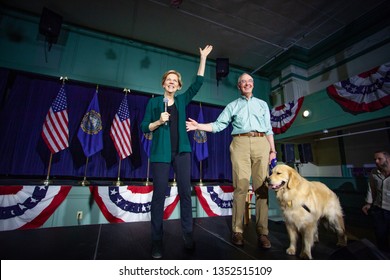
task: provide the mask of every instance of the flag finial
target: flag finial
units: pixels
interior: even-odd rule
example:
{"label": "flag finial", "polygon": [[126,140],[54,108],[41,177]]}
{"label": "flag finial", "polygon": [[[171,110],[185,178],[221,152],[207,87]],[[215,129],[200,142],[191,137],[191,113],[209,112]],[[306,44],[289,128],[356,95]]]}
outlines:
{"label": "flag finial", "polygon": [[61,81],[62,79],[62,83],[65,84],[65,81],[69,80],[67,79],[69,78],[65,76],[61,76],[60,79]]}

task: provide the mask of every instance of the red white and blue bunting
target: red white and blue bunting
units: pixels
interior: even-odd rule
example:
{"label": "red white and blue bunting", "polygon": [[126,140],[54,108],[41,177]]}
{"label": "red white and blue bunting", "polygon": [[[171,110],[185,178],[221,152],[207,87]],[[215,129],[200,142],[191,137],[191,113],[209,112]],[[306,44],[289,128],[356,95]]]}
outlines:
{"label": "red white and blue bunting", "polygon": [[[0,231],[20,229],[38,228],[42,226],[55,211],[67,196],[72,186],[45,186],[1,186],[0,191]],[[105,218],[111,223],[133,222],[140,221],[150,221],[150,216],[151,202],[153,191],[153,186],[90,186],[90,191]],[[233,186],[195,186],[194,188],[199,202],[208,216],[227,216],[232,214],[233,190]],[[179,201],[177,187],[167,187],[167,190],[164,209],[164,219],[168,219],[176,207]],[[248,198],[252,200],[252,195]]]}
{"label": "red white and blue bunting", "polygon": [[305,97],[300,97],[299,99],[288,102],[280,106],[274,108],[270,110],[271,118],[271,125],[275,134],[280,134],[286,132],[289,127],[291,126],[298,114],[303,102],[304,98]]}
{"label": "red white and blue bunting", "polygon": [[[142,221],[150,221],[151,202],[153,191],[153,186],[91,186],[90,190],[95,200],[106,219],[111,223],[131,222]],[[179,199],[177,187],[167,187],[167,191],[164,208],[164,219],[168,219],[178,203]]]}
{"label": "red white and blue bunting", "polygon": [[345,80],[336,83],[328,87],[327,88],[328,94],[332,97],[342,106],[348,110],[356,113],[363,112],[370,112],[375,111],[390,105],[390,63],[387,63]]}
{"label": "red white and blue bunting", "polygon": [[38,228],[43,225],[67,196],[71,188],[70,186],[47,186],[42,185],[38,186],[0,186],[0,231],[23,229]]}
{"label": "red white and blue bunting", "polygon": [[195,186],[194,188],[200,204],[208,216],[225,216],[232,215],[233,195],[233,191],[234,191],[232,186]]}

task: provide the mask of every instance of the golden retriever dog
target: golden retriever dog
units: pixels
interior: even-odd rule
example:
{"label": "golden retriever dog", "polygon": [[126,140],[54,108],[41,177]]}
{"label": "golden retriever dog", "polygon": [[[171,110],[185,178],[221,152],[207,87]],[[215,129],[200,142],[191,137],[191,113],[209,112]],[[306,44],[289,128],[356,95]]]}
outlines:
{"label": "golden retriever dog", "polygon": [[300,258],[307,259],[312,259],[311,249],[315,241],[318,241],[318,224],[320,219],[324,218],[328,220],[331,227],[337,232],[338,238],[337,246],[346,246],[347,242],[342,209],[338,198],[334,192],[321,182],[309,181],[304,178],[294,169],[286,165],[282,164],[275,167],[267,180],[268,187],[276,191],[276,196],[280,204],[285,220],[286,227],[290,240],[290,244],[286,251],[287,255],[295,255],[297,250],[297,241],[300,234],[302,239],[302,246]]}

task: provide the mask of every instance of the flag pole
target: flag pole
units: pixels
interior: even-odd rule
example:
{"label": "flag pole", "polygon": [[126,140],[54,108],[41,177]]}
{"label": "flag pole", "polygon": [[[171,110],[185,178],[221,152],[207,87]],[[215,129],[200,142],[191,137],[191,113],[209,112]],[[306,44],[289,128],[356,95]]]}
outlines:
{"label": "flag pole", "polygon": [[81,181],[81,185],[84,186],[89,185],[89,183],[86,179],[86,175],[88,162],[89,157],[86,158],[86,163],[84,175],[83,181]]}
{"label": "flag pole", "polygon": [[[147,170],[147,176],[146,180],[145,185],[150,186],[148,185],[152,185],[152,182],[149,181],[150,171],[150,159],[148,155]],[[152,98],[154,98],[154,94],[153,93]]]}
{"label": "flag pole", "polygon": [[122,182],[120,180],[120,175],[121,161],[123,160],[119,159],[118,175],[117,179],[116,183],[115,181],[116,186],[121,186],[122,184]]}
{"label": "flag pole", "polygon": [[203,186],[202,177],[202,159],[199,164],[200,166],[200,177],[199,184],[197,185],[202,186]]}
{"label": "flag pole", "polygon": [[173,181],[170,185],[173,187],[176,187],[177,186],[176,177],[176,173],[174,173],[174,176]]}
{"label": "flag pole", "polygon": [[45,186],[47,186],[52,182],[49,180],[51,167],[53,153],[50,153],[50,157],[49,162],[47,175],[46,180],[43,181],[45,182],[43,182]]}
{"label": "flag pole", "polygon": [[[85,166],[84,177],[82,181],[80,182],[83,187],[91,183],[87,180],[87,172],[89,157],[93,155],[103,149],[102,121],[101,118],[99,105],[98,100],[98,94],[99,86],[97,83],[95,93],[92,99],[82,120],[79,130],[77,134],[86,157],[86,162]],[[86,127],[87,123],[92,129]],[[90,136],[95,135],[97,136]],[[93,133],[90,132],[93,131]]]}
{"label": "flag pole", "polygon": [[[116,186],[121,186],[122,184],[121,180],[120,182],[120,177],[121,161],[122,161],[120,157],[119,159],[118,172],[117,180],[118,181],[114,182]],[[124,87],[123,92],[125,92],[125,98],[127,95],[129,91],[130,93],[130,89],[125,88]],[[121,157],[121,155],[118,156]]]}
{"label": "flag pole", "polygon": [[149,180],[150,166],[150,159],[148,156],[147,169],[147,176],[146,180],[145,185],[148,186],[152,184]]}
{"label": "flag pole", "polygon": [[[53,153],[51,151],[50,155],[50,159],[49,160],[47,176],[45,180],[43,182],[45,186],[47,186],[52,182],[48,179],[50,178],[50,174],[52,162]],[[61,76],[60,79],[61,82],[62,80],[62,85],[64,85],[66,80],[67,80],[69,79],[65,76]]]}
{"label": "flag pole", "polygon": [[[200,160],[199,165],[200,171],[200,175],[199,186],[203,186],[202,177],[202,160]],[[201,101],[199,104],[200,109],[201,111],[201,106],[202,108]]]}

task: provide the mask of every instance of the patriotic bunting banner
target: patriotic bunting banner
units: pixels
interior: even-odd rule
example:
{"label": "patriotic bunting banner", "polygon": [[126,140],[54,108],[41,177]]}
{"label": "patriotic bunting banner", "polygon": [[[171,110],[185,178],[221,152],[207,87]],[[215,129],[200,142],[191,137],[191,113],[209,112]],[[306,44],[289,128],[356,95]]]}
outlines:
{"label": "patriotic bunting banner", "polygon": [[54,212],[67,196],[72,186],[45,186],[41,185],[39,186],[0,186],[0,230],[3,231],[8,230],[23,229],[40,228]]}
{"label": "patriotic bunting banner", "polygon": [[[38,228],[42,226],[64,200],[67,196],[72,186],[0,186],[0,231],[22,229]],[[111,223],[133,222],[140,221],[150,221],[151,202],[153,191],[153,186],[91,186],[90,190],[96,202],[106,219]],[[232,214],[233,192],[233,186],[195,186],[194,188],[198,199],[202,207],[208,216],[227,216]],[[179,201],[177,187],[167,187],[163,218],[167,219],[171,216]],[[250,192],[249,201],[254,193]]]}
{"label": "patriotic bunting banner", "polygon": [[[153,186],[123,186],[119,187],[115,186],[91,186],[90,190],[95,200],[103,214],[110,223],[134,222],[141,221],[150,221],[151,202],[153,191]],[[177,187],[167,187],[167,191],[164,209],[164,219],[168,219],[178,203],[179,199]]]}
{"label": "patriotic bunting banner", "polygon": [[375,111],[390,105],[390,63],[387,63],[368,71],[339,82],[327,87],[328,94],[332,97],[342,106],[348,110],[356,113],[363,112],[370,112]]}
{"label": "patriotic bunting banner", "polygon": [[194,188],[199,201],[202,207],[208,216],[227,216],[232,215],[233,195],[233,186],[195,186]]}
{"label": "patriotic bunting banner", "polygon": [[304,98],[305,97],[301,97],[297,100],[294,100],[290,102],[288,102],[280,106],[274,108],[270,111],[271,119],[271,125],[275,134],[280,134],[286,132],[290,126],[291,126],[298,114],[303,102]]}

